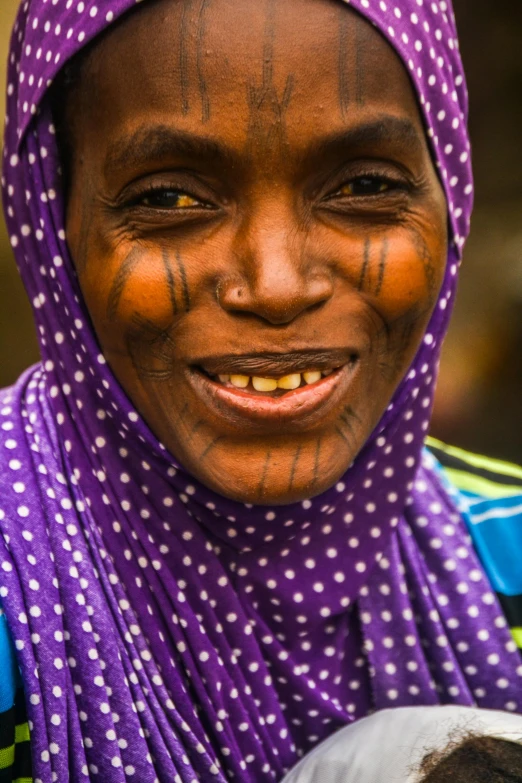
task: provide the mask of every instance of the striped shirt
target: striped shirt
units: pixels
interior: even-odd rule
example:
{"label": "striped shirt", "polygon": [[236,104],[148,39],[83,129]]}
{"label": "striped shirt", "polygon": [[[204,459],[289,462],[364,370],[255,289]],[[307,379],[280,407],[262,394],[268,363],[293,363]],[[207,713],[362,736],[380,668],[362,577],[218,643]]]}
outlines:
{"label": "striped shirt", "polygon": [[8,633],[7,625],[3,611],[0,606],[0,783],[32,783],[30,743],[30,735],[26,714],[24,697],[21,680],[16,661],[14,648]]}
{"label": "striped shirt", "polygon": [[[511,464],[468,453],[458,448],[449,447],[434,439],[427,438],[427,447],[438,463],[437,467],[440,477],[467,525],[474,545],[493,589],[498,596],[517,646],[522,650],[522,517],[522,469]],[[22,684],[14,650],[3,611],[0,605],[0,783],[32,783],[30,741]]]}
{"label": "striped shirt", "polygon": [[460,449],[446,446],[433,439],[428,439],[429,449],[441,465],[448,489],[466,522],[476,550],[493,589],[497,594],[518,647],[522,648],[522,469],[511,464],[468,453]]}

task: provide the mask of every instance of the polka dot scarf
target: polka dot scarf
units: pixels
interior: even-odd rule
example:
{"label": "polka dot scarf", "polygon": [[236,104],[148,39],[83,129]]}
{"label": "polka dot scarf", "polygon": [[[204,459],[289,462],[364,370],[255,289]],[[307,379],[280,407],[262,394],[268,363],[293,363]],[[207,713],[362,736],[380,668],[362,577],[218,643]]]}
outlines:
{"label": "polka dot scarf", "polygon": [[440,347],[454,294],[460,251],[468,229],[472,190],[466,122],[466,96],[450,3],[419,0],[353,0],[351,6],[372,21],[398,51],[414,83],[449,206],[451,245],[439,301],[414,362],[376,430],[342,481],[321,496],[285,507],[247,507],[209,492],[175,463],[130,404],[101,355],[79,291],[66,243],[55,136],[45,92],[64,62],[136,3],[132,0],[27,0],[22,3],[14,29],[9,62],[6,141],[2,185],[10,239],[35,313],[43,361],[0,395],[0,595],[15,642],[24,682],[32,736],[35,780],[42,782],[84,781],[153,783],[238,780],[247,783],[277,780],[309,749],[340,726],[379,707],[450,702],[515,710],[521,703],[519,657],[455,505],[437,477],[430,456],[422,456]]}

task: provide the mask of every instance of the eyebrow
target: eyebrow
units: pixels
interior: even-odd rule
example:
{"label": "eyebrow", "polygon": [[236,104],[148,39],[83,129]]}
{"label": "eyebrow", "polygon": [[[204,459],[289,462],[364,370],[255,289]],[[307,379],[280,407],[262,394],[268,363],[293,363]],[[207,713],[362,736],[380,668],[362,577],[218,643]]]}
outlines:
{"label": "eyebrow", "polygon": [[[137,129],[131,136],[112,142],[107,151],[104,168],[106,174],[131,167],[137,168],[178,158],[197,160],[231,166],[237,166],[241,157],[241,152],[237,152],[226,145],[211,139],[164,125]],[[359,124],[314,141],[306,150],[298,155],[299,160],[306,160],[345,154],[347,150],[355,150],[385,143],[407,149],[413,145],[417,150],[422,147],[421,137],[414,123],[409,119],[392,115],[380,115],[374,120]]]}
{"label": "eyebrow", "polygon": [[210,139],[163,125],[159,125],[148,128],[140,128],[131,135],[113,142],[109,145],[104,164],[105,174],[132,167],[138,167],[157,162],[164,162],[175,157],[217,162],[232,165],[237,162],[235,153],[224,145]]}
{"label": "eyebrow", "polygon": [[392,115],[380,115],[374,120],[356,125],[313,142],[304,155],[305,158],[339,155],[349,150],[356,151],[382,145],[387,145],[402,149],[408,149],[413,148],[416,153],[423,148],[423,140],[416,126],[409,118]]}

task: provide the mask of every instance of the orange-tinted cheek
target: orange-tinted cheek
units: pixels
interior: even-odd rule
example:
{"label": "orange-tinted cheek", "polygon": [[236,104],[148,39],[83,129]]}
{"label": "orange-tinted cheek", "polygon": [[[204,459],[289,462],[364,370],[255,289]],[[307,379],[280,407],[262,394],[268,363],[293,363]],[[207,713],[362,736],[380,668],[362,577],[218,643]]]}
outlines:
{"label": "orange-tinted cheek", "polygon": [[429,244],[421,235],[410,230],[372,241],[367,241],[363,250],[363,265],[361,269],[359,289],[375,299],[379,310],[389,319],[398,318],[410,311],[415,310],[422,312],[432,308],[441,283],[443,268],[442,255],[437,251],[432,252]]}
{"label": "orange-tinted cheek", "polygon": [[112,337],[132,327],[137,320],[150,322],[165,327],[172,324],[174,317],[183,310],[187,286],[183,284],[179,272],[167,254],[163,254],[159,248],[150,249],[135,245],[131,249],[127,248],[122,252],[107,254],[101,263],[92,258],[88,262],[84,274],[80,276],[81,285],[89,309],[95,323],[107,336]]}
{"label": "orange-tinted cheek", "polygon": [[[147,255],[141,261],[138,267],[133,272],[126,283],[113,316],[120,324],[128,327],[133,325],[137,319],[150,322],[162,326],[167,326],[171,324],[179,308],[177,304],[175,310],[170,295],[166,269],[161,260],[154,255]],[[108,295],[108,309],[110,310],[117,295],[117,280]]]}

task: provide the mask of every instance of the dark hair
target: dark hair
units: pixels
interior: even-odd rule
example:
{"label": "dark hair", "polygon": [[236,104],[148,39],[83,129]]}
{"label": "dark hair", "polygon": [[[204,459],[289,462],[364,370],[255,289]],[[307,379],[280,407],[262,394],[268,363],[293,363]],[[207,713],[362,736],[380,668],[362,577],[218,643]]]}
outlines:
{"label": "dark hair", "polygon": [[452,744],[440,753],[430,753],[424,759],[421,766],[421,772],[426,776],[422,778],[422,783],[522,783],[522,745],[507,740],[471,735],[456,745]]}

